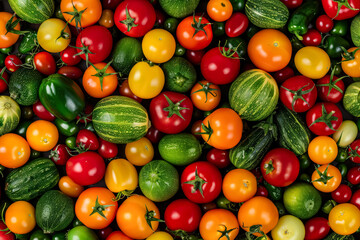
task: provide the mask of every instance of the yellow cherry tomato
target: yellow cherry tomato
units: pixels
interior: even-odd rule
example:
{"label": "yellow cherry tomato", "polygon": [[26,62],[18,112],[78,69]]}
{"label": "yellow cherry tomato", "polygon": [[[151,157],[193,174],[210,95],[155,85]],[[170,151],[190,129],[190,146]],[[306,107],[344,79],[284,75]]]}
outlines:
{"label": "yellow cherry tomato", "polygon": [[148,240],[173,240],[173,238],[169,233],[161,231],[157,231],[159,232],[154,232],[152,235],[145,239]]}
{"label": "yellow cherry tomato", "polygon": [[144,54],[146,58],[152,62],[157,63],[162,63],[166,62],[171,59],[175,52],[176,46],[176,42],[172,34],[167,31],[163,29],[154,29],[145,34],[142,43],[142,49]]}
{"label": "yellow cherry tomato", "polygon": [[356,138],[358,134],[358,128],[354,121],[348,120],[346,120],[342,122],[342,123],[335,133],[334,133],[332,137],[337,143],[340,147],[345,147],[351,144]]}
{"label": "yellow cherry tomato", "polygon": [[5,223],[11,232],[18,234],[24,234],[28,233],[32,231],[36,225],[35,214],[35,209],[32,204],[29,203],[25,201],[19,201],[12,203],[8,208],[5,213]]}
{"label": "yellow cherry tomato", "polygon": [[142,138],[136,141],[126,144],[125,149],[125,155],[129,162],[136,166],[143,166],[150,162],[153,158],[154,154],[154,149],[152,144],[150,140],[149,140],[145,137]]}
{"label": "yellow cherry tomato", "polygon": [[80,185],[75,183],[71,178],[67,176],[63,176],[59,181],[58,185],[60,190],[65,194],[71,197],[77,198],[81,193],[84,189],[84,187]]}
{"label": "yellow cherry tomato", "polygon": [[[39,28],[37,34],[37,38],[39,43],[42,48],[49,52],[55,53],[60,52],[66,48],[70,43],[71,39],[71,33],[69,28],[64,21],[61,20],[56,18],[50,18],[42,23]],[[63,28],[65,30],[62,32]]]}
{"label": "yellow cherry tomato", "polygon": [[[330,193],[337,189],[341,183],[342,177],[342,176],[338,168],[332,165],[327,164],[321,166],[314,171],[312,175],[312,183],[315,188],[322,192]],[[320,172],[321,174],[318,173]]]}
{"label": "yellow cherry tomato", "polygon": [[231,16],[233,12],[233,8],[231,2],[228,0],[210,0],[207,5],[207,12],[210,18],[217,22],[222,22],[228,20]]}
{"label": "yellow cherry tomato", "polygon": [[110,28],[114,26],[114,14],[112,10],[108,9],[104,9],[102,12],[101,18],[99,20],[99,25],[103,26],[107,28]]}
{"label": "yellow cherry tomato", "polygon": [[300,49],[296,54],[294,58],[295,65],[298,71],[303,75],[312,79],[319,79],[325,76],[329,70],[331,65],[330,59],[328,55],[325,51],[320,48],[312,46],[307,46]]}
{"label": "yellow cherry tomato", "polygon": [[352,234],[356,232],[360,226],[360,211],[355,205],[348,203],[343,203],[334,207],[330,212],[328,217],[329,225],[334,232],[341,235],[348,235]]}
{"label": "yellow cherry tomato", "polygon": [[58,130],[54,124],[48,121],[42,120],[37,120],[29,125],[26,132],[26,138],[31,148],[37,151],[44,152],[49,151],[53,148],[54,148],[58,141],[59,137],[59,135]]}
{"label": "yellow cherry tomato", "polygon": [[311,160],[316,163],[319,164],[326,164],[330,163],[335,160],[338,153],[338,148],[336,143],[335,140],[327,136],[318,136],[311,141],[308,148],[308,154]]}

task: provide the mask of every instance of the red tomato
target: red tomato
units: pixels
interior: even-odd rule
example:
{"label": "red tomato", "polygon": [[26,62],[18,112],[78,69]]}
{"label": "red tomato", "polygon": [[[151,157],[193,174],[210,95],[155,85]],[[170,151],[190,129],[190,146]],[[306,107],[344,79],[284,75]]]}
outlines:
{"label": "red tomato", "polygon": [[70,46],[67,47],[67,48],[62,51],[61,50],[60,56],[62,61],[66,64],[70,66],[76,65],[81,62],[81,57],[79,55],[75,55],[77,54],[77,50],[74,48]]}
{"label": "red tomato", "polygon": [[114,16],[114,20],[117,27],[121,32],[128,36],[133,37],[141,37],[145,35],[149,31],[153,28],[156,20],[156,14],[154,8],[149,1],[145,0],[125,0],[119,4],[115,11]]}
{"label": "red tomato", "polygon": [[162,132],[169,134],[174,134],[179,133],[186,129],[190,123],[192,116],[193,109],[193,105],[190,99],[186,95],[179,93],[173,92],[167,91],[169,92],[164,92],[151,100],[149,113],[150,112],[151,121],[155,128]]}
{"label": "red tomato", "polygon": [[200,65],[203,55],[204,57],[205,51],[206,50],[187,50],[186,52],[186,56],[189,61],[194,65]]}
{"label": "red tomato", "polygon": [[77,67],[73,66],[62,66],[58,71],[58,73],[70,78],[70,79],[75,80],[80,79],[82,77],[83,73],[81,69]]}
{"label": "red tomato", "polygon": [[64,144],[57,144],[51,151],[49,157],[56,165],[65,165],[68,160],[70,157],[69,148]]}
{"label": "red tomato", "polygon": [[348,147],[349,155],[349,156],[352,162],[356,163],[360,163],[360,139],[358,139],[356,140],[350,144],[349,149]]}
{"label": "red tomato", "polygon": [[360,189],[359,189],[353,193],[351,198],[350,203],[354,204],[356,206],[360,209]]}
{"label": "red tomato", "polygon": [[266,181],[270,184],[277,187],[284,187],[288,186],[293,183],[296,179],[299,173],[300,169],[300,164],[298,159],[295,154],[291,151],[287,149],[283,148],[277,148],[268,152],[265,156],[261,163],[260,168],[263,176]]}
{"label": "red tomato", "polygon": [[328,234],[330,230],[330,227],[326,218],[320,217],[314,217],[316,218],[309,219],[305,224],[305,240],[320,240],[325,238]]}
{"label": "red tomato", "polygon": [[354,168],[350,168],[347,174],[347,179],[351,184],[356,185],[360,183],[360,167],[352,167]]}
{"label": "red tomato", "polygon": [[56,63],[53,57],[50,53],[46,52],[40,52],[34,55],[34,63],[36,70],[45,75],[50,75],[55,73],[56,71]]}
{"label": "red tomato", "polygon": [[287,108],[296,112],[303,112],[307,111],[315,104],[317,97],[317,90],[314,83],[310,78],[303,76],[296,76],[288,79],[281,85],[280,90],[280,100]]}
{"label": "red tomato", "polygon": [[321,36],[320,32],[314,29],[309,29],[303,36],[303,38],[302,43],[306,46],[318,46],[320,45],[322,40],[322,36]]}
{"label": "red tomato", "polygon": [[330,31],[333,28],[334,24],[333,20],[328,16],[324,14],[322,15],[320,15],[316,20],[316,28],[322,33],[326,33]]}
{"label": "red tomato", "polygon": [[340,185],[335,191],[331,192],[331,195],[334,200],[338,203],[345,203],[350,201],[352,193],[351,189],[348,185],[342,184],[340,184]]}
{"label": "red tomato", "polygon": [[35,115],[41,119],[43,120],[52,121],[53,121],[57,118],[47,110],[46,109],[39,100],[37,102],[33,104],[32,108]]}
{"label": "red tomato", "polygon": [[98,154],[94,152],[84,152],[72,157],[67,161],[66,166],[66,172],[69,177],[76,183],[83,186],[88,185],[94,184],[100,181],[104,177],[105,171],[105,164],[103,158]]}
{"label": "red tomato", "polygon": [[336,76],[327,75],[325,76],[319,80],[318,80],[316,85],[317,87],[319,97],[322,101],[326,101],[334,103],[338,103],[342,100],[345,89],[344,83],[341,78],[336,77]]}
{"label": "red tomato", "polygon": [[163,136],[163,134],[157,129],[153,126],[151,126],[148,130],[147,134],[144,136],[148,139],[154,144],[158,143],[161,139]]}
{"label": "red tomato", "polygon": [[294,72],[293,69],[287,66],[287,67],[284,68],[274,73],[273,77],[274,77],[278,84],[280,84],[284,82],[286,80],[294,76]]}
{"label": "red tomato", "polygon": [[120,95],[128,97],[133,99],[139,102],[140,104],[142,100],[142,99],[134,94],[131,90],[129,86],[128,79],[125,79],[120,86],[119,91]]}
{"label": "red tomato", "polygon": [[297,8],[302,4],[303,0],[281,0],[281,2],[282,2],[288,7],[286,8],[292,9]]}
{"label": "red tomato", "polygon": [[86,28],[81,31],[76,40],[77,53],[82,53],[78,55],[81,57],[81,58],[94,64],[102,61],[106,59],[110,54],[112,49],[113,41],[112,35],[108,29],[102,26],[95,25]]}
{"label": "red tomato", "polygon": [[335,20],[342,20],[351,18],[357,15],[360,11],[360,1],[356,0],[335,1],[333,0],[322,0],[323,9],[329,17]]}
{"label": "red tomato", "polygon": [[226,84],[230,83],[236,79],[239,74],[240,70],[240,60],[235,50],[236,49],[232,49],[215,47],[206,52],[204,56],[201,61],[201,65],[200,66],[203,77],[208,81],[214,84]]}
{"label": "red tomato", "polygon": [[15,237],[13,233],[8,230],[9,231],[1,231],[8,228],[7,227],[1,220],[0,222],[0,240],[15,240]]}
{"label": "red tomato", "polygon": [[185,48],[191,50],[200,50],[205,48],[211,43],[213,36],[212,28],[209,22],[206,18],[199,16],[188,16],[181,21],[177,27],[176,34],[178,42]]}
{"label": "red tomato", "polygon": [[14,72],[20,68],[22,64],[22,62],[18,56],[14,55],[8,55],[5,59],[5,64],[6,70],[7,68],[10,72]]}
{"label": "red tomato", "polygon": [[99,145],[98,152],[102,157],[106,159],[109,158],[114,158],[117,156],[118,152],[118,148],[117,144],[111,143],[100,138],[99,139]]}
{"label": "red tomato", "polygon": [[107,240],[133,240],[120,231],[115,231],[111,233],[106,239]]}
{"label": "red tomato", "polygon": [[212,164],[208,162],[203,161],[199,161],[191,164],[186,167],[182,173],[181,178],[181,187],[186,197],[190,200],[196,203],[208,203],[216,199],[221,192],[222,184],[222,177],[219,169]]}
{"label": "red tomato", "polygon": [[178,230],[182,230],[188,232],[192,232],[198,229],[200,221],[202,215],[200,207],[196,204],[186,199],[177,199],[168,205],[165,210],[164,217],[165,223],[168,228],[173,231]]}
{"label": "red tomato", "polygon": [[101,238],[99,239],[105,240],[113,231],[113,229],[112,228],[108,226],[108,227],[98,230],[98,236]]}
{"label": "red tomato", "polygon": [[340,126],[343,120],[342,112],[334,103],[326,102],[321,103],[317,103],[307,112],[306,117],[306,121],[307,125],[311,131],[315,134],[324,136],[333,134]]}
{"label": "red tomato", "polygon": [[228,166],[230,164],[229,153],[227,150],[222,150],[214,148],[213,148],[207,153],[206,157],[207,161],[211,162],[213,164],[219,168],[224,168]]}
{"label": "red tomato", "polygon": [[5,70],[7,69],[5,68],[4,68],[0,70],[0,93],[5,92],[3,91],[7,90],[8,86],[8,82],[9,78],[8,74]]}
{"label": "red tomato", "polygon": [[268,197],[268,192],[266,188],[262,185],[259,185],[257,188],[257,190],[255,194],[255,196],[259,196]]}
{"label": "red tomato", "polygon": [[76,138],[76,143],[81,149],[95,151],[99,148],[99,141],[95,133],[87,129],[83,129],[79,131]]}
{"label": "red tomato", "polygon": [[242,13],[238,12],[234,12],[231,17],[226,21],[225,26],[225,32],[228,37],[237,37],[241,35],[247,30],[249,23],[249,21],[246,15]]}
{"label": "red tomato", "polygon": [[108,9],[115,10],[115,8],[119,5],[122,0],[102,0],[102,5],[104,9]]}

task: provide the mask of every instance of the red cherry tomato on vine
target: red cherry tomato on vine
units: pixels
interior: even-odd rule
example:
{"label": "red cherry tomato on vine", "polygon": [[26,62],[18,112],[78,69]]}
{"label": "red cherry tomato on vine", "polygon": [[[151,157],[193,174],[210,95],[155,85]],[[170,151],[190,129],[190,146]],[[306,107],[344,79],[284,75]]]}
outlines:
{"label": "red cherry tomato on vine", "polygon": [[92,151],[96,151],[99,147],[99,141],[97,137],[94,132],[91,131],[86,129],[83,129],[79,131],[76,138],[76,144],[81,147],[88,150]]}
{"label": "red cherry tomato on vine", "polygon": [[32,107],[34,114],[38,117],[43,120],[52,121],[53,121],[57,118],[47,110],[46,109],[42,104],[40,101],[37,101]]}
{"label": "red cherry tomato on vine", "polygon": [[[339,1],[329,0],[322,0],[322,2],[323,8],[326,14],[331,18],[335,20],[343,20],[351,18],[357,15],[360,11],[360,1],[354,0],[343,0]],[[346,3],[348,3],[348,6],[346,6]]]}
{"label": "red cherry tomato on vine", "polygon": [[350,144],[349,149],[348,147],[349,155],[349,156],[352,162],[356,163],[360,163],[360,139],[358,139],[356,140]]}
{"label": "red cherry tomato on vine", "polygon": [[344,83],[341,78],[339,78],[335,76],[331,79],[331,75],[327,75],[322,78],[318,80],[316,85],[317,87],[319,98],[323,101],[331,102],[333,103],[337,103],[341,101],[342,100],[345,89],[345,87]]}
{"label": "red cherry tomato on vine", "polygon": [[360,189],[359,189],[353,193],[351,198],[350,203],[353,204],[358,207],[359,210],[360,208]]}
{"label": "red cherry tomato on vine", "polygon": [[51,151],[49,157],[56,165],[65,165],[67,161],[70,157],[69,148],[64,144],[57,144]]}
{"label": "red cherry tomato on vine", "polygon": [[34,64],[37,70],[41,73],[45,75],[50,75],[55,73],[56,71],[56,63],[53,57],[50,53],[46,52],[40,52],[34,55]]}
{"label": "red cherry tomato on vine", "polygon": [[111,143],[100,138],[99,139],[99,147],[97,151],[102,157],[106,159],[110,158],[114,158],[117,156],[118,152],[118,148],[117,144]]}
{"label": "red cherry tomato on vine", "polygon": [[287,66],[287,67],[284,68],[274,73],[273,77],[274,77],[278,84],[280,84],[284,82],[286,80],[294,76],[294,72],[293,69]]}
{"label": "red cherry tomato on vine", "polygon": [[7,68],[10,72],[14,72],[20,68],[22,64],[22,62],[19,57],[18,57],[15,55],[8,55],[5,59],[5,64],[6,70]]}
{"label": "red cherry tomato on vine", "polygon": [[67,48],[63,50],[60,54],[61,60],[66,64],[70,66],[78,65],[77,64],[81,62],[81,57],[79,55],[75,55],[77,54],[77,50],[74,48],[70,46],[67,47]]}

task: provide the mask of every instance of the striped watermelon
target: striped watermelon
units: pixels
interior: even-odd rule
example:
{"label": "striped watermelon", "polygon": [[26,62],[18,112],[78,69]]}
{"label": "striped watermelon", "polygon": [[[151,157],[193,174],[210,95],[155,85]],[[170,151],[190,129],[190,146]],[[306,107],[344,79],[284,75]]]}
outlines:
{"label": "striped watermelon", "polygon": [[355,82],[351,84],[350,84],[347,88],[344,95],[343,102],[344,108],[351,114],[356,117],[360,117],[360,82]]}
{"label": "striped watermelon", "polygon": [[21,18],[26,21],[30,23],[39,24],[43,22],[49,18],[53,15],[55,6],[54,1],[55,0],[8,0],[10,6],[15,13]]}
{"label": "striped watermelon", "polygon": [[105,140],[114,143],[123,144],[135,141],[144,136],[150,126],[150,123],[146,109],[138,102],[130,98],[122,96],[110,96],[100,100],[95,107],[92,114],[92,119],[94,128],[98,135]]}
{"label": "striped watermelon", "polygon": [[8,96],[0,96],[0,136],[9,132],[10,132],[16,128],[20,120],[21,112],[19,105],[10,97]]}
{"label": "striped watermelon", "polygon": [[237,78],[232,84],[229,91],[229,101],[231,108],[238,112],[242,119],[250,121],[259,121],[264,119],[270,115],[274,110],[278,102],[279,94],[279,90],[276,82],[271,75],[264,71],[259,69],[252,69],[240,74]]}
{"label": "striped watermelon", "polygon": [[245,12],[251,23],[261,28],[280,28],[286,25],[289,16],[289,12],[287,7],[279,0],[247,0],[245,7]]}

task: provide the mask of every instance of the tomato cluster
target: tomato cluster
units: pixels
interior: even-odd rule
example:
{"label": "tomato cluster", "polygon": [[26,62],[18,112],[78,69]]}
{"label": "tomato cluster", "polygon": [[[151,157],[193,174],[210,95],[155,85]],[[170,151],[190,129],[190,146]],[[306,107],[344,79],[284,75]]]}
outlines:
{"label": "tomato cluster", "polygon": [[[265,239],[282,240],[359,239],[360,219],[360,84],[360,0],[354,0],[138,0],[10,0],[2,4],[7,11],[0,12],[0,188],[0,239],[130,240],[135,239],[160,240],[206,240]],[[58,173],[55,177],[57,184],[51,189],[34,188],[32,173],[36,172],[39,178],[49,170],[35,161],[46,158]],[[275,102],[271,114],[253,121],[245,116],[269,106],[258,106],[267,93]],[[41,215],[41,199],[51,205],[65,207],[71,214],[59,210]],[[115,101],[111,109],[99,103],[120,95],[128,102]],[[69,202],[59,198],[49,203],[46,194],[54,190]],[[146,129],[140,137],[127,140],[122,134],[132,135],[145,125]],[[245,101],[232,99],[235,81]],[[101,125],[110,126],[122,141],[115,140],[109,131],[100,129]],[[27,172],[21,172],[29,163],[35,166]],[[50,97],[64,100],[50,102]],[[114,113],[117,107],[125,110]],[[23,186],[12,187],[22,181]],[[95,112],[102,115],[100,122]],[[19,179],[10,178],[17,173]],[[33,11],[36,2],[40,7]]]}

